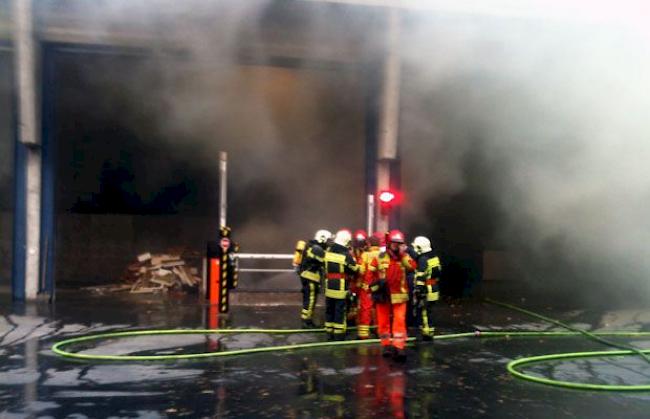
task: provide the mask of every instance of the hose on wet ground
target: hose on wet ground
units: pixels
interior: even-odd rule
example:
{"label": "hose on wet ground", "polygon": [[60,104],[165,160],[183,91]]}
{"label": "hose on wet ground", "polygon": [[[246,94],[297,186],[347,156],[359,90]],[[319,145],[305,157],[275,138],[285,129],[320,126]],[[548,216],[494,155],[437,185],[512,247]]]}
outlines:
{"label": "hose on wet ground", "polygon": [[637,355],[650,364],[650,350],[643,350],[602,338],[602,336],[615,336],[638,337],[650,336],[650,332],[591,332],[571,326],[563,322],[514,305],[493,300],[488,298],[486,302],[502,307],[510,309],[570,330],[572,334],[581,335],[600,343],[619,349],[615,351],[598,351],[563,353],[520,358],[508,363],[507,369],[514,377],[534,382],[559,387],[581,390],[622,391],[650,391],[650,384],[630,385],[591,384],[556,380],[525,373],[521,371],[522,367],[553,361],[563,361],[587,358],[620,357]]}
{"label": "hose on wet ground", "polygon": [[[563,381],[527,374],[521,371],[522,366],[552,361],[600,357],[615,357],[641,355],[647,361],[650,350],[640,350],[603,339],[602,336],[641,337],[650,337],[650,332],[619,331],[605,332],[588,332],[516,306],[492,300],[486,300],[490,303],[517,311],[568,329],[568,332],[560,331],[480,331],[439,335],[435,336],[435,341],[474,337],[492,338],[499,337],[531,337],[574,336],[583,335],[602,343],[624,349],[616,351],[600,351],[563,353],[521,358],[510,362],[507,366],[508,371],[515,377],[534,382],[558,387],[582,390],[620,391],[650,391],[650,384],[634,385],[621,385],[595,384]],[[87,354],[69,351],[64,349],[70,346],[102,340],[142,336],[182,335],[239,334],[245,333],[268,334],[291,334],[324,333],[326,329],[169,329],[167,330],[137,330],[114,332],[76,337],[56,342],[51,349],[57,355],[68,358],[85,361],[166,361],[223,357],[281,351],[291,351],[312,348],[354,346],[380,343],[380,339],[350,340],[302,343],[286,345],[183,354],[133,355]],[[407,340],[412,343],[417,339],[413,337]]]}

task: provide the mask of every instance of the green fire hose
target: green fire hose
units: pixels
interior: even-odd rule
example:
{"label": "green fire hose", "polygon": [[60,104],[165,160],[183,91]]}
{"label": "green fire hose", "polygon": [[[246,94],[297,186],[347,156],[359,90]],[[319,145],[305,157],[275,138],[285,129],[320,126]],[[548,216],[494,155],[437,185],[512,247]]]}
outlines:
{"label": "green fire hose", "polygon": [[570,330],[572,334],[585,336],[600,343],[613,347],[621,349],[616,351],[602,351],[580,352],[553,354],[522,358],[509,362],[506,369],[515,377],[533,382],[566,388],[582,390],[617,391],[650,391],[650,384],[636,385],[617,385],[580,383],[556,380],[527,374],[518,369],[526,365],[538,364],[551,361],[585,358],[616,357],[638,355],[650,364],[650,350],[642,350],[626,345],[621,344],[604,339],[600,336],[616,336],[639,337],[650,336],[650,332],[610,332],[596,333],[573,327],[565,323],[513,305],[489,299],[485,299],[487,302],[516,311]]}
{"label": "green fire hose", "polygon": [[[486,300],[490,303],[511,309],[566,328],[571,331],[532,332],[528,331],[481,331],[440,335],[435,336],[435,340],[447,340],[474,337],[492,338],[497,337],[529,337],[576,336],[583,335],[602,343],[623,349],[614,351],[578,352],[545,355],[518,359],[509,363],[506,368],[514,377],[538,383],[559,387],[582,390],[628,391],[650,391],[650,384],[638,385],[617,385],[593,384],[561,381],[527,374],[520,371],[523,366],[552,361],[600,357],[642,356],[645,360],[650,362],[650,350],[641,350],[606,340],[601,336],[650,337],[650,332],[633,332],[621,331],[593,333],[572,327],[556,320],[507,304],[491,300]],[[109,339],[141,336],[231,334],[251,333],[262,334],[291,334],[324,333],[325,329],[306,330],[302,329],[171,329],[169,330],[141,330],[114,332],[76,337],[56,342],[51,349],[57,355],[68,358],[85,361],[163,361],[187,359],[199,359],[281,351],[290,351],[311,348],[353,346],[379,343],[379,339],[354,340],[327,342],[318,342],[211,352],[183,354],[145,355],[110,355],[88,354],[73,352],[64,349],[70,346]],[[409,338],[408,342],[413,342],[416,338]]]}

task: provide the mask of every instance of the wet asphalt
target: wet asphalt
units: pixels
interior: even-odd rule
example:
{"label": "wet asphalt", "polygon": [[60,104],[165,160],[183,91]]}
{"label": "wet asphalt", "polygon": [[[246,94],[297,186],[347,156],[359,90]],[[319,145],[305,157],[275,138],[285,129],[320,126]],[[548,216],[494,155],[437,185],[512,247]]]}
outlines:
{"label": "wet asphalt", "polygon": [[[243,417],[315,418],[330,417],[384,417],[613,418],[650,416],[650,393],[589,392],[560,389],[517,380],[506,373],[506,362],[519,357],[550,353],[608,349],[582,337],[545,338],[469,338],[409,346],[407,362],[401,364],[381,357],[378,345],[337,348],[306,349],[287,352],[235,356],[231,358],[158,362],[78,362],[58,357],[49,350],[53,343],[67,337],[118,330],[209,327],[205,309],[194,296],[171,295],[155,296],[61,292],[55,304],[42,303],[29,305],[11,303],[5,296],[0,303],[0,418]],[[142,337],[104,341],[76,348],[87,353],[114,354],[155,354],[211,351],[215,347],[231,349],[321,341],[324,335],[307,333],[292,336],[256,335]],[[475,300],[444,300],[435,308],[440,333],[480,330],[558,330],[552,326],[506,309]],[[595,383],[624,384],[650,384],[650,365],[633,357],[621,359],[584,360],[530,367],[531,372],[556,379]],[[573,307],[531,306],[524,301],[511,301],[589,330],[650,330],[650,309],[582,309]],[[221,327],[298,328],[299,306],[234,306],[228,316],[219,319]],[[631,343],[641,348],[650,348],[650,339],[617,338],[620,342]]]}

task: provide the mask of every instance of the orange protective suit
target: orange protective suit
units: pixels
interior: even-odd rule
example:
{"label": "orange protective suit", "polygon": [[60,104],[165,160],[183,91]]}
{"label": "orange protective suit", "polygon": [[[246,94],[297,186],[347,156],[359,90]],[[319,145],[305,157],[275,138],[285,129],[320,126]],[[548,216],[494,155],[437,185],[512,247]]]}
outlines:
{"label": "orange protective suit", "polygon": [[404,351],[407,336],[406,317],[407,304],[409,297],[409,291],[406,276],[406,271],[413,271],[416,267],[415,261],[405,252],[397,251],[389,247],[385,252],[379,254],[372,264],[377,270],[378,278],[386,281],[389,297],[386,302],[377,302],[376,307],[378,327],[378,331],[382,346],[386,347],[393,346],[398,350]]}

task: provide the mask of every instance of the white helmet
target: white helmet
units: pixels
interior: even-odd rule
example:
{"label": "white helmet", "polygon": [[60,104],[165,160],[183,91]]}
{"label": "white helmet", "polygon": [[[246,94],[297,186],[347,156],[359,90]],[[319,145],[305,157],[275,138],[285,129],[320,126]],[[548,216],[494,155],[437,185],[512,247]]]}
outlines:
{"label": "white helmet", "polygon": [[350,231],[346,229],[342,229],[337,232],[333,241],[337,244],[347,247],[352,239],[352,235]]}
{"label": "white helmet", "polygon": [[327,242],[332,236],[331,232],[327,230],[322,229],[320,230],[319,230],[315,233],[314,240],[318,241],[318,242],[323,244]]}
{"label": "white helmet", "polygon": [[412,245],[413,249],[419,254],[420,254],[432,251],[431,243],[429,239],[423,236],[418,236],[413,240]]}

